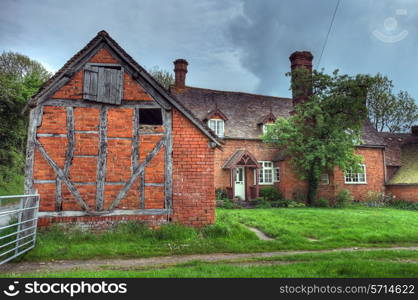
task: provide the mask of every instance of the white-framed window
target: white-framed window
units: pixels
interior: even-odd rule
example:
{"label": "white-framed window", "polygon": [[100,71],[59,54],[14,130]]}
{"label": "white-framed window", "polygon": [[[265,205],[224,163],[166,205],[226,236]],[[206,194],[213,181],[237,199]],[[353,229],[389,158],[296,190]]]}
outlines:
{"label": "white-framed window", "polygon": [[345,174],[345,183],[348,184],[365,184],[367,183],[366,172],[366,166],[363,164],[361,164],[360,167],[361,171],[359,173],[355,173],[350,170],[346,171]]}
{"label": "white-framed window", "polygon": [[329,185],[329,175],[326,173],[322,174],[321,173],[320,180],[320,184],[323,185]]}
{"label": "white-framed window", "polygon": [[279,167],[275,167],[274,170],[274,182],[280,182],[280,169]]}
{"label": "white-framed window", "polygon": [[267,132],[269,129],[270,128],[275,124],[273,123],[265,123],[267,124],[263,124],[262,129],[263,134],[267,133]]}
{"label": "white-framed window", "polygon": [[213,130],[218,137],[224,137],[224,120],[220,119],[210,119],[208,122],[208,124],[209,128]]}
{"label": "white-framed window", "polygon": [[262,185],[269,185],[274,183],[274,171],[273,162],[269,161],[259,161],[260,166],[259,173],[259,184]]}

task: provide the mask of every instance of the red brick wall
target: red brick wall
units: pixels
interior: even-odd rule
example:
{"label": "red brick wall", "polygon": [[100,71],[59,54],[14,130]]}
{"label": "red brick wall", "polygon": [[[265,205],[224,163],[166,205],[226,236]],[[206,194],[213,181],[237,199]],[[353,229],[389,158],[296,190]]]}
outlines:
{"label": "red brick wall", "polygon": [[366,167],[367,184],[344,184],[344,174],[341,170],[337,169],[334,172],[335,179],[333,183],[335,185],[336,193],[343,189],[347,189],[351,192],[355,199],[355,200],[364,201],[369,191],[384,192],[385,190],[384,183],[385,185],[385,173],[383,149],[369,148],[358,148],[356,153],[364,157],[364,163]]}
{"label": "red brick wall", "polygon": [[[342,189],[348,189],[352,193],[356,200],[363,200],[369,191],[376,191],[383,192],[385,179],[384,174],[383,149],[369,148],[358,148],[357,153],[363,156],[365,160],[367,176],[367,184],[344,184],[344,175],[342,171],[336,168],[333,174],[329,174],[330,185],[320,185],[318,191],[318,197],[324,197],[331,200]],[[215,184],[216,188],[225,188],[230,186],[230,174],[229,170],[223,170],[222,167],[226,160],[238,149],[245,149],[252,153],[258,161],[272,161],[279,151],[274,147],[257,140],[226,140],[223,150],[215,150]],[[306,182],[301,181],[294,171],[289,160],[276,163],[274,165],[280,167],[280,182],[275,184],[286,199],[293,199],[296,193],[307,193],[307,186]],[[253,184],[253,177],[252,172],[247,172],[247,188]],[[260,184],[260,189],[264,186]]]}
{"label": "red brick wall", "polygon": [[390,193],[393,195],[398,199],[399,199],[412,202],[418,202],[418,184],[416,185],[387,185],[386,188],[386,192]]}
{"label": "red brick wall", "polygon": [[[216,188],[225,188],[230,186],[230,171],[222,169],[222,167],[224,164],[231,156],[236,150],[247,150],[255,156],[258,161],[272,161],[274,156],[278,153],[277,149],[266,144],[261,141],[253,140],[230,140],[226,140],[222,150],[216,150],[215,153],[214,165],[215,169],[215,184]],[[252,172],[248,170],[247,175],[248,183],[252,185],[254,181]]]}
{"label": "red brick wall", "polygon": [[[52,96],[52,98],[61,99],[74,99],[74,100],[83,98],[83,71],[81,70],[76,73],[71,80]],[[144,89],[127,73],[125,71],[124,78],[124,87],[123,100],[146,101],[153,101],[152,97],[146,93]],[[106,49],[102,49],[89,60],[90,63],[110,63],[115,64],[120,63],[118,60],[111,56],[111,55]]]}
{"label": "red brick wall", "polygon": [[196,226],[202,226],[208,224],[213,223],[215,218],[215,201],[214,170],[214,149],[209,148],[208,144],[209,142],[208,138],[177,110],[173,110],[173,205],[174,213],[173,220],[185,224]]}
{"label": "red brick wall", "polygon": [[[215,213],[213,170],[214,150],[208,147],[208,138],[179,112],[174,109],[173,116],[173,220],[189,225],[200,226],[214,222]],[[74,111],[75,131],[91,131],[87,133],[76,132],[74,157],[69,170],[69,177],[85,202],[94,210],[96,198],[96,175],[99,138],[98,134],[100,109],[75,107]],[[107,118],[107,134],[108,138],[106,172],[104,191],[104,210],[108,209],[111,204],[132,174],[131,157],[133,108],[109,107]],[[38,137],[38,139],[52,159],[63,169],[67,146],[66,107],[44,106],[41,125],[37,128],[37,133],[61,135],[52,137]],[[56,175],[38,150],[35,150],[34,180],[48,180],[52,182],[36,183],[35,187],[41,196],[40,211],[56,211],[55,181]],[[55,222],[108,223],[131,219],[160,222],[168,216],[114,216],[110,217],[79,217],[41,218],[39,225],[47,225]],[[165,148],[164,146],[145,169],[145,183],[156,183],[163,184],[165,180]],[[54,94],[51,98],[82,100],[83,72],[80,71],[64,86]],[[136,101],[154,101],[131,76],[125,73],[123,100]],[[165,191],[163,186],[145,186],[145,209],[164,209]],[[139,209],[140,192],[139,187],[140,178],[138,178],[116,209]],[[140,135],[138,163],[143,162],[149,153],[161,139],[162,135]],[[80,206],[64,184],[62,184],[62,210],[81,211]],[[96,54],[90,61],[100,63],[118,63],[117,59],[113,58],[108,51],[103,49]],[[158,133],[164,132],[163,126],[147,126],[146,130]]]}

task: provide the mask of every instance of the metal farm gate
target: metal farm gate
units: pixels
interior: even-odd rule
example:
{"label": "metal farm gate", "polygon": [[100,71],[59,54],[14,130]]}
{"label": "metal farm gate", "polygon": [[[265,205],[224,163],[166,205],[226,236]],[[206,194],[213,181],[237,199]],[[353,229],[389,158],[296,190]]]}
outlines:
{"label": "metal farm gate", "polygon": [[39,204],[39,195],[35,194],[30,195],[0,196],[0,265],[5,263],[32,249],[35,245]]}

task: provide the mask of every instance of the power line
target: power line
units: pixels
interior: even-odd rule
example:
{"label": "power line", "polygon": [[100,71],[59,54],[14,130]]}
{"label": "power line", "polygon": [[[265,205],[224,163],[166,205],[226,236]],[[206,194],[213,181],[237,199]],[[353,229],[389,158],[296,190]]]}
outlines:
{"label": "power line", "polygon": [[318,61],[317,68],[319,68],[322,57],[327,44],[330,33],[334,22],[335,17],[339,7],[341,0],[338,0],[334,11],[333,14],[329,28],[325,39],[324,44],[322,48],[322,50]]}

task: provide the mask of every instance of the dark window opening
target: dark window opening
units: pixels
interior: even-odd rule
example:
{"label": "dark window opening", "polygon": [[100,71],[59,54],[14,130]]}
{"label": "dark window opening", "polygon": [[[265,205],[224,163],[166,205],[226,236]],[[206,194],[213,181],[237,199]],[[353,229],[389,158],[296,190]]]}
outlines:
{"label": "dark window opening", "polygon": [[163,125],[162,114],[161,109],[157,108],[158,109],[139,109],[139,121],[140,125]]}

